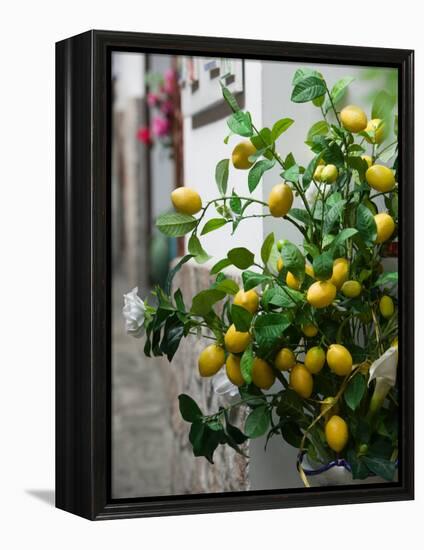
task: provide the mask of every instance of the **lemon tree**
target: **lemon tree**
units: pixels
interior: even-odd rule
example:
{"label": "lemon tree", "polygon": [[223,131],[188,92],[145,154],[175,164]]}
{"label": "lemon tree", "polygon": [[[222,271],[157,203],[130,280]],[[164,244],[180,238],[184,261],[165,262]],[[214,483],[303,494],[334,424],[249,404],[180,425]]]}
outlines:
{"label": "lemon tree", "polygon": [[[295,122],[289,117],[278,119],[271,127],[257,128],[249,112],[241,110],[233,94],[222,84],[223,96],[229,107],[227,146],[228,158],[218,159],[215,171],[216,197],[205,203],[195,189],[181,187],[171,194],[175,212],[162,215],[156,225],[167,237],[187,236],[188,253],[171,269],[165,288],[154,289],[153,305],[147,305],[145,355],[166,355],[171,362],[183,337],[202,337],[206,343],[198,359],[198,373],[206,382],[222,370],[239,393],[239,398],[212,414],[204,414],[190,396],[183,394],[179,397],[181,415],[190,425],[189,438],[195,456],[203,456],[211,462],[217,445],[228,445],[241,454],[249,437],[280,437],[319,464],[342,456],[350,463],[353,477],[363,479],[374,473],[390,480],[395,477],[398,442],[398,404],[396,383],[381,383],[378,367],[387,355],[398,358],[397,272],[385,271],[382,262],[387,245],[397,238],[398,214],[398,173],[395,101],[383,90],[377,92],[370,111],[358,105],[343,105],[346,92],[354,79],[348,76],[330,85],[319,71],[301,67],[293,74],[292,102],[314,104],[318,118],[305,136],[310,160],[305,166],[297,162],[284,135]],[[201,241],[205,234],[225,230],[226,239],[251,217],[274,217],[280,229],[266,236],[259,254],[246,247],[229,247],[220,258],[211,259]],[[209,263],[212,283],[188,301],[172,284],[175,273],[187,262]],[[252,195],[268,170],[276,180],[266,201]],[[249,411],[243,427],[230,424],[230,409],[243,406]],[[246,172],[245,193],[238,193],[230,186],[234,170]],[[291,224],[299,234],[298,245],[284,238],[286,225]],[[232,275],[236,269],[241,274],[236,283]]]}

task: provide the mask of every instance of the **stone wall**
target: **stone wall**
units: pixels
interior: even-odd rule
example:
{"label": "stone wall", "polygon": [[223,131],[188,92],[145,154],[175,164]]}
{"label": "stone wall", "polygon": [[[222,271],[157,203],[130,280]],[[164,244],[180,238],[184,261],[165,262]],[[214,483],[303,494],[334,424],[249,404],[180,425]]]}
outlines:
{"label": "stone wall", "polygon": [[[250,487],[248,474],[249,460],[229,447],[220,445],[215,452],[213,466],[203,457],[193,458],[192,448],[188,439],[190,424],[182,420],[178,407],[178,395],[183,392],[193,397],[205,414],[211,414],[226,404],[224,398],[213,392],[212,379],[199,377],[197,366],[197,359],[200,352],[211,341],[190,336],[182,342],[176,355],[164,374],[171,405],[171,425],[174,433],[171,481],[173,494],[218,492],[248,490]],[[174,286],[182,290],[186,303],[190,303],[192,296],[210,285],[209,271],[204,267],[189,263],[184,265],[175,278]],[[246,415],[246,411],[234,411],[231,420],[235,425],[242,426]],[[244,444],[244,450],[248,454],[248,444]]]}

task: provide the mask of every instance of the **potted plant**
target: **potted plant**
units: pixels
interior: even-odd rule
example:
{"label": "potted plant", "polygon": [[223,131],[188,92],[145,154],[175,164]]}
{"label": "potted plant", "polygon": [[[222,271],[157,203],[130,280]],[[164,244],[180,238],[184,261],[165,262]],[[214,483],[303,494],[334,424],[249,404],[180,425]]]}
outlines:
{"label": "potted plant", "polygon": [[[387,245],[396,240],[397,214],[397,134],[393,111],[395,101],[384,90],[375,96],[370,121],[361,106],[340,106],[351,78],[340,79],[330,90],[322,74],[315,70],[300,68],[294,74],[291,100],[298,103],[312,102],[323,116],[309,131],[306,142],[313,156],[308,166],[301,166],[289,151],[281,157],[275,144],[294,121],[286,117],[275,122],[272,128],[256,128],[249,113],[240,109],[232,93],[222,84],[223,95],[232,112],[227,121],[231,134],[243,137],[232,150],[231,158],[220,160],[216,167],[217,197],[205,204],[195,189],[180,187],[171,196],[176,212],[159,217],[157,227],[168,237],[188,236],[188,252],[171,271],[165,288],[155,288],[153,303],[143,302],[134,291],[126,295],[124,311],[128,332],[136,336],[146,333],[145,355],[166,355],[171,362],[182,338],[194,334],[205,338],[205,346],[198,359],[199,377],[224,377],[234,392],[231,400],[212,415],[205,415],[189,395],[179,395],[181,416],[191,424],[189,438],[195,455],[211,460],[218,445],[228,445],[243,454],[245,440],[266,435],[267,439],[278,436],[299,450],[297,467],[305,485],[347,483],[357,480],[394,480],[397,471],[398,415],[396,379],[397,357],[397,271],[385,271],[382,262]],[[210,269],[214,282],[186,303],[180,289],[172,289],[172,278],[186,261],[206,262],[209,258],[201,243],[201,236],[230,224],[234,234],[240,223],[253,216],[281,218],[281,235],[287,222],[297,228],[302,244],[296,245],[272,233],[266,236],[258,258],[246,247],[232,248]],[[267,170],[278,170],[282,181],[273,187],[266,202],[251,196]],[[229,166],[246,171],[248,192],[241,196],[228,192]],[[232,425],[230,411],[241,406],[250,410],[243,426]],[[240,284],[227,273],[230,268],[240,270]],[[217,215],[205,221],[205,215],[214,209]],[[298,197],[301,207],[293,207],[294,196]],[[390,134],[395,136],[390,144],[386,143]]]}

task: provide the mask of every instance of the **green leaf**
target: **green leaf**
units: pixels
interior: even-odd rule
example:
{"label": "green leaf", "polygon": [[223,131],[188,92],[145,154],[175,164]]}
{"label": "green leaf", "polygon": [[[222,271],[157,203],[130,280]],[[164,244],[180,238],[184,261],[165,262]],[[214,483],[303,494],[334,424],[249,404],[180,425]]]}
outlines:
{"label": "green leaf", "polygon": [[320,250],[319,249],[316,245],[304,242],[303,247],[306,253],[310,255],[313,259],[314,258],[320,254]]}
{"label": "green leaf", "polygon": [[371,212],[367,207],[360,203],[357,207],[357,218],[356,225],[359,233],[365,243],[370,245],[374,243],[377,234],[377,230],[376,225],[373,214]]}
{"label": "green leaf", "polygon": [[340,246],[347,240],[353,236],[358,233],[358,230],[354,228],[345,228],[339,233],[331,243],[331,245],[330,250],[334,258],[334,254],[337,250],[339,246]]}
{"label": "green leaf", "polygon": [[291,208],[289,213],[291,218],[292,217],[306,225],[309,225],[311,222],[311,218],[307,211],[302,209],[296,208]]}
{"label": "green leaf", "polygon": [[228,221],[223,218],[215,218],[208,220],[208,221],[204,226],[202,230],[201,235],[204,235],[215,230],[220,228],[224,226]]}
{"label": "green leaf", "polygon": [[322,75],[317,71],[308,67],[303,67],[298,69],[297,69],[293,77],[292,84],[294,86],[306,78],[312,76],[322,80]]}
{"label": "green leaf", "polygon": [[365,393],[367,385],[364,377],[360,374],[356,374],[352,379],[346,389],[344,393],[344,399],[346,403],[352,411],[355,411],[362,399]]}
{"label": "green leaf", "polygon": [[304,417],[303,406],[302,400],[296,392],[290,389],[283,391],[280,397],[277,407],[276,412],[280,417],[284,417],[288,419],[299,420]]}
{"label": "green leaf", "polygon": [[240,108],[237,101],[235,97],[230,90],[226,87],[220,82],[224,99],[227,103],[233,112],[237,112],[240,111]]}
{"label": "green leaf", "polygon": [[185,394],[181,394],[178,396],[179,404],[179,409],[182,417],[185,421],[189,422],[193,422],[202,417],[202,413],[200,409],[194,400],[189,396]]}
{"label": "green leaf", "polygon": [[281,428],[281,432],[282,436],[286,442],[297,449],[301,448],[300,447],[303,435],[298,425],[294,422],[283,422]]}
{"label": "green leaf", "polygon": [[265,434],[269,428],[270,420],[270,414],[266,406],[261,406],[252,410],[246,420],[244,430],[247,437],[252,438],[256,438],[261,436]]}
{"label": "green leaf", "polygon": [[328,252],[325,252],[314,258],[313,263],[313,268],[315,277],[320,280],[326,280],[331,278],[333,269],[333,258],[332,254]]}
{"label": "green leaf", "polygon": [[397,151],[398,145],[398,143],[396,142],[384,149],[384,151],[378,154],[378,160],[384,163],[386,163],[394,156]]}
{"label": "green leaf", "polygon": [[212,268],[210,272],[212,276],[218,273],[227,267],[231,265],[232,265],[231,261],[226,258],[224,258],[216,263]]}
{"label": "green leaf", "polygon": [[292,243],[288,241],[284,241],[283,247],[281,253],[283,261],[284,267],[299,279],[303,281],[305,269],[305,259],[303,255],[297,246]]}
{"label": "green leaf", "polygon": [[271,132],[272,138],[275,142],[294,122],[294,120],[290,118],[281,118],[283,119],[278,120],[273,126]]}
{"label": "green leaf", "polygon": [[237,195],[233,189],[232,194],[232,196],[230,200],[230,207],[233,212],[237,214],[241,214],[242,210],[242,205],[241,200]]}
{"label": "green leaf", "polygon": [[294,87],[291,97],[291,101],[298,103],[302,103],[310,101],[316,98],[325,94],[326,90],[324,81],[322,79],[315,76],[310,76],[298,82]]}
{"label": "green leaf", "polygon": [[251,194],[256,188],[259,183],[261,178],[266,171],[272,168],[275,164],[275,160],[262,159],[262,161],[256,162],[249,172],[248,177],[248,187]]}
{"label": "green leaf", "polygon": [[385,90],[381,90],[381,91],[377,93],[375,97],[372,105],[371,114],[371,119],[380,119],[384,121],[386,125],[390,123],[391,117],[391,112],[395,104],[395,98]]}
{"label": "green leaf", "polygon": [[272,250],[272,247],[274,243],[275,237],[273,232],[271,232],[265,239],[262,245],[261,250],[261,258],[265,266],[268,261]]}
{"label": "green leaf", "polygon": [[226,293],[220,290],[214,289],[206,289],[197,294],[193,299],[192,303],[191,312],[196,315],[203,316],[207,315],[212,308],[213,305],[225,297]]}
{"label": "green leaf", "polygon": [[283,171],[282,176],[286,181],[289,181],[293,183],[298,183],[299,180],[300,170],[299,166],[296,164],[294,164],[287,169]]}
{"label": "green leaf", "polygon": [[193,216],[185,214],[177,213],[167,213],[159,216],[156,222],[156,225],[160,231],[164,234],[169,237],[179,237],[184,235],[193,230],[196,225],[197,221]]}
{"label": "green leaf", "polygon": [[246,383],[250,384],[252,381],[252,377],[253,359],[253,355],[252,344],[250,343],[244,352],[241,358],[240,365],[241,372],[242,376]]}
{"label": "green leaf", "polygon": [[279,342],[285,330],[291,325],[291,321],[288,315],[280,313],[266,313],[256,317],[254,326],[256,339],[257,342],[260,347],[267,348],[274,346],[274,344]]}
{"label": "green leaf", "polygon": [[228,118],[227,123],[228,126],[233,133],[245,137],[251,137],[253,134],[252,124],[250,115],[248,112],[238,111],[235,112]]}
{"label": "green leaf", "polygon": [[172,282],[174,277],[184,264],[188,262],[194,256],[191,254],[187,254],[189,255],[186,255],[176,264],[174,268],[169,271],[165,285],[164,289],[165,293],[169,296],[171,292]]}
{"label": "green leaf", "polygon": [[228,179],[229,173],[229,159],[223,159],[217,163],[215,171],[215,180],[219,191],[221,195],[225,195],[227,190]]}
{"label": "green leaf", "polygon": [[366,170],[368,169],[368,165],[366,161],[359,156],[353,155],[355,156],[348,156],[347,160],[348,166],[352,168],[357,171],[361,180],[364,180]]}
{"label": "green leaf", "polygon": [[200,264],[205,263],[210,257],[203,248],[200,241],[196,235],[192,234],[189,240],[188,245],[188,249],[189,253],[193,255],[196,262]]}
{"label": "green leaf", "polygon": [[179,346],[181,340],[184,334],[184,323],[180,320],[179,316],[175,313],[167,318],[164,328],[163,338],[160,347],[160,351],[166,354],[168,361],[171,361],[177,350]]}
{"label": "green leaf", "polygon": [[234,266],[240,269],[246,269],[251,266],[254,262],[254,254],[247,249],[243,247],[238,247],[240,248],[235,248],[231,250],[227,253],[227,256]]}
{"label": "green leaf", "polygon": [[387,481],[393,481],[395,476],[396,470],[396,464],[386,459],[374,457],[367,456],[363,456],[362,459],[370,471],[381,477]]}
{"label": "green leaf", "polygon": [[289,153],[286,157],[283,162],[284,169],[287,170],[296,164],[295,158],[294,157],[292,153]]}
{"label": "green leaf", "polygon": [[220,281],[220,282],[216,284],[215,288],[224,292],[227,294],[234,295],[239,291],[239,287],[235,281],[231,279],[224,279]]}
{"label": "green leaf", "polygon": [[333,227],[335,223],[339,220],[344,211],[345,205],[347,201],[345,200],[341,200],[335,204],[326,212],[324,220],[324,233],[329,233]]}
{"label": "green leaf", "polygon": [[242,332],[248,332],[252,321],[253,315],[243,307],[233,304],[231,307],[231,317],[237,331]]}
{"label": "green leaf", "polygon": [[374,287],[387,285],[392,284],[397,284],[398,282],[398,272],[388,272],[381,275],[380,275],[374,284]]}
{"label": "green leaf", "polygon": [[262,302],[265,307],[267,307],[270,305],[283,308],[290,308],[297,307],[298,304],[303,301],[303,293],[292,289],[288,287],[284,287],[276,286],[265,291],[262,298]]}
{"label": "green leaf", "polygon": [[258,273],[251,271],[244,271],[242,274],[243,285],[245,292],[252,289],[259,285],[269,282],[271,279],[269,276]]}
{"label": "green leaf", "polygon": [[[335,106],[342,100],[346,92],[348,86],[355,78],[348,76],[341,79],[335,83],[330,92],[331,97]],[[327,99],[324,106],[324,112],[326,113],[331,109],[331,104],[328,98]]]}
{"label": "green leaf", "polygon": [[312,125],[308,132],[307,137],[307,141],[312,141],[314,136],[319,135],[327,135],[327,134],[329,130],[329,126],[327,122],[323,120],[320,120]]}

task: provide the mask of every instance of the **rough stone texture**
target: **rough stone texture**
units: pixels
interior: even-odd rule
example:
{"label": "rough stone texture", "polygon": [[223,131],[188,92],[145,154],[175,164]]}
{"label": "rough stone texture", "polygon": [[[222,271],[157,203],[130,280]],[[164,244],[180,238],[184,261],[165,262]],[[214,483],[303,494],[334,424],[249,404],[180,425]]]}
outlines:
{"label": "rough stone texture", "polygon": [[[112,439],[112,494],[114,498],[124,498],[248,490],[250,488],[248,474],[248,460],[228,447],[219,446],[214,455],[215,464],[211,465],[204,457],[194,457],[188,437],[190,425],[181,419],[177,398],[180,393],[186,393],[193,397],[205,413],[215,412],[227,402],[213,392],[211,379],[200,379],[197,369],[197,356],[210,341],[190,337],[183,341],[171,364],[164,358],[146,358],[143,353],[143,340],[134,339],[125,333],[122,315],[122,294],[130,289],[128,277],[115,273],[113,280],[113,297],[112,398],[113,402]],[[209,280],[207,269],[190,265],[183,268],[176,278],[176,286],[180,286],[188,304],[192,295],[207,287]],[[242,425],[245,416],[237,414],[230,419],[236,425]]]}
{"label": "rough stone texture", "polygon": [[[172,489],[174,493],[194,493],[248,490],[250,488],[248,474],[248,459],[236,453],[227,446],[219,446],[215,453],[213,466],[203,458],[193,458],[191,445],[188,439],[189,424],[183,421],[179,412],[177,396],[181,393],[186,393],[195,399],[204,414],[216,413],[220,406],[229,405],[224,397],[219,396],[212,390],[212,379],[200,379],[197,368],[197,359],[200,352],[211,341],[191,336],[184,340],[172,362],[168,388],[169,400],[171,404],[171,424],[173,433]],[[208,287],[211,281],[207,269],[197,265],[185,264],[175,278],[174,286],[181,289],[186,303],[190,303],[192,296]],[[233,411],[231,421],[236,425],[242,426],[245,416],[245,411]],[[248,451],[247,444],[243,447]]]}

